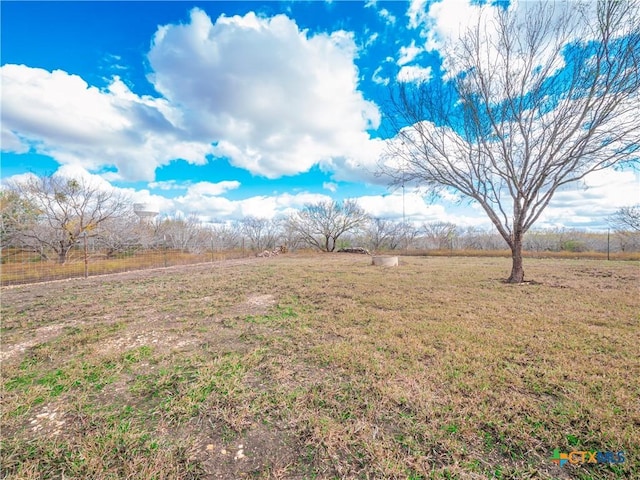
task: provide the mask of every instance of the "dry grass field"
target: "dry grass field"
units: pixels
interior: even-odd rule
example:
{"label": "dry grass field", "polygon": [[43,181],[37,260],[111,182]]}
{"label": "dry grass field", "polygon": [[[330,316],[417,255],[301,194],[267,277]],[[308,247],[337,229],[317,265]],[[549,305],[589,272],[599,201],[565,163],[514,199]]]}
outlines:
{"label": "dry grass field", "polygon": [[[640,269],[637,262],[528,259],[525,263],[527,285],[502,284],[511,266],[506,258],[406,257],[396,269],[372,267],[368,257],[343,253],[240,260],[13,287],[2,288],[2,431],[2,479],[267,479],[415,479],[640,478]],[[558,466],[550,460],[553,451],[624,451],[624,463]]]}

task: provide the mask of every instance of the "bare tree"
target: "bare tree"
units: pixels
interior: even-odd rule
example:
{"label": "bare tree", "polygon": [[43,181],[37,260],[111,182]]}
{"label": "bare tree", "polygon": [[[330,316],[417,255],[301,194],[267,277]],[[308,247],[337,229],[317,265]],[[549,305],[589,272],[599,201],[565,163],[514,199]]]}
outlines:
{"label": "bare tree", "polygon": [[623,207],[616,211],[609,219],[609,224],[617,231],[623,231],[640,232],[640,204],[636,205]]}
{"label": "bare tree", "polygon": [[216,248],[220,250],[231,250],[239,248],[241,244],[241,229],[239,224],[231,223],[220,223],[213,226],[211,230]]}
{"label": "bare tree", "polygon": [[135,214],[132,208],[121,214],[110,218],[101,223],[93,232],[95,236],[94,243],[98,249],[103,250],[108,259],[119,253],[128,251],[131,252],[145,247],[148,242],[144,241],[149,230],[151,230],[150,226],[140,220]]}
{"label": "bare tree", "polygon": [[251,250],[258,250],[271,249],[275,248],[275,244],[279,235],[279,223],[265,218],[259,218],[252,216],[246,216],[240,222],[242,233],[249,238],[250,246]]}
{"label": "bare tree", "polygon": [[630,251],[636,249],[640,243],[640,204],[623,207],[616,211],[608,220],[610,226],[615,230],[621,251]]}
{"label": "bare tree", "polygon": [[375,252],[383,249],[391,249],[391,245],[400,232],[400,224],[389,219],[376,218],[372,218],[368,224],[365,233],[367,240],[368,247]]}
{"label": "bare tree", "polygon": [[20,196],[19,192],[8,190],[0,191],[0,248],[13,247],[23,247],[21,233],[31,228],[36,224],[39,213],[37,206],[32,203],[27,199]]}
{"label": "bare tree", "polygon": [[406,222],[398,222],[388,219],[376,218],[372,218],[363,232],[366,238],[366,243],[370,249],[375,251],[384,249],[393,250],[403,248],[407,248],[419,234],[418,230],[411,224]]}
{"label": "bare tree", "polygon": [[299,233],[293,228],[291,223],[287,217],[278,217],[274,220],[277,224],[279,234],[278,239],[279,243],[284,246],[290,251],[294,251],[301,247],[304,243]]}
{"label": "bare tree", "polygon": [[408,249],[413,246],[420,233],[418,228],[415,227],[412,223],[408,222],[401,222],[399,226],[398,236],[392,238],[392,241],[389,247],[393,250],[400,248]]}
{"label": "bare tree", "polygon": [[388,142],[389,154],[383,162],[380,172],[390,176],[393,184],[414,180],[439,192],[443,188],[458,191],[481,206],[512,251],[512,268],[508,282],[523,282],[522,242],[525,234],[538,219],[560,187],[581,180],[590,172],[606,169],[623,162],[636,162],[640,144],[640,116],[638,112],[640,85],[640,18],[638,2],[602,1],[594,5],[589,2],[556,4],[524,2],[525,16],[515,8],[485,7],[477,25],[465,33],[452,48],[449,65],[457,69],[446,81],[438,79],[417,84],[401,83],[392,94],[387,115],[398,135]]}
{"label": "bare tree", "polygon": [[427,239],[432,246],[438,249],[448,249],[450,250],[454,248],[454,241],[458,235],[457,228],[455,224],[447,222],[432,222],[423,225],[422,229]]}
{"label": "bare tree", "polygon": [[156,235],[163,247],[184,252],[192,252],[199,253],[205,250],[209,247],[211,235],[206,230],[197,216],[192,214],[186,217],[176,214],[165,218],[160,221],[157,227]]}
{"label": "bare tree", "polygon": [[346,200],[342,202],[330,201],[308,204],[301,210],[292,214],[288,219],[288,223],[292,231],[300,235],[304,242],[309,245],[328,252],[335,251],[336,243],[340,236],[347,232],[353,232],[365,226],[369,218],[365,211],[353,200]]}
{"label": "bare tree", "polygon": [[465,249],[486,250],[499,250],[500,248],[504,248],[504,241],[494,230],[488,231],[474,227],[467,227],[464,232],[460,232],[461,247]]}
{"label": "bare tree", "polygon": [[127,207],[126,199],[112,190],[107,190],[84,179],[71,179],[55,175],[41,177],[31,176],[22,181],[11,183],[9,189],[38,209],[38,221],[20,232],[22,241],[34,248],[49,248],[55,252],[59,263],[65,264],[69,250],[80,241],[82,235],[92,235],[97,226],[111,218],[120,215]]}

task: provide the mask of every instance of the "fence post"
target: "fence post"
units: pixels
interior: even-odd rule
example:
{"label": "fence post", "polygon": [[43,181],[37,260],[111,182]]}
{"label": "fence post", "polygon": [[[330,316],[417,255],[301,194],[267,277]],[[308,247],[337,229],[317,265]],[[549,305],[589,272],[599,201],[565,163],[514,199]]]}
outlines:
{"label": "fence post", "polygon": [[166,235],[164,235],[163,238],[163,252],[164,266],[166,269],[167,265],[167,250]]}
{"label": "fence post", "polygon": [[88,278],[88,258],[87,237],[87,232],[85,229],[82,234],[84,246],[84,278]]}

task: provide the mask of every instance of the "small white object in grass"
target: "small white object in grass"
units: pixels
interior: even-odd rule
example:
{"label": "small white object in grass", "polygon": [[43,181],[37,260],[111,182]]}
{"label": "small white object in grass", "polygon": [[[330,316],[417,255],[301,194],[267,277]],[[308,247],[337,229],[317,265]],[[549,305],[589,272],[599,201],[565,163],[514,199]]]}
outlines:
{"label": "small white object in grass", "polygon": [[374,256],[372,259],[372,265],[380,266],[384,266],[391,267],[398,266],[398,256]]}

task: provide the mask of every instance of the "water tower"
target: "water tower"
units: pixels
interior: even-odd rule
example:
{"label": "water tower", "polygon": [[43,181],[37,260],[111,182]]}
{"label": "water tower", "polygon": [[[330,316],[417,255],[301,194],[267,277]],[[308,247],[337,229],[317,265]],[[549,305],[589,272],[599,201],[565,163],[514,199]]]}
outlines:
{"label": "water tower", "polygon": [[158,212],[152,210],[147,204],[141,203],[135,203],[133,206],[134,212],[139,218],[141,223],[151,223],[154,217],[158,215]]}

